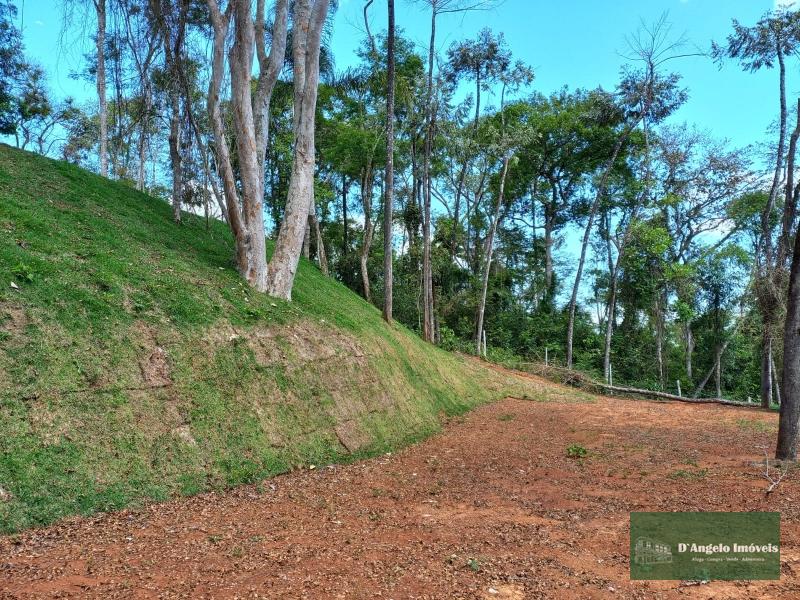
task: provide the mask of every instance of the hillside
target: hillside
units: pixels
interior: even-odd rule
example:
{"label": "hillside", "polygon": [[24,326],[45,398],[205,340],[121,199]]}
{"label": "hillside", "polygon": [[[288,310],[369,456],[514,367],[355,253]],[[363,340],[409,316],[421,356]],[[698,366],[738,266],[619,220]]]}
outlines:
{"label": "hillside", "polygon": [[417,440],[437,430],[443,418],[504,395],[531,396],[547,393],[522,380],[503,378],[473,361],[437,350],[401,326],[387,327],[376,309],[307,262],[301,262],[291,305],[251,292],[232,268],[232,240],[225,225],[189,216],[182,227],[172,224],[168,204],[73,166],[0,145],[0,533],[43,524],[71,514],[91,514],[137,503],[252,482],[302,465],[351,460]]}

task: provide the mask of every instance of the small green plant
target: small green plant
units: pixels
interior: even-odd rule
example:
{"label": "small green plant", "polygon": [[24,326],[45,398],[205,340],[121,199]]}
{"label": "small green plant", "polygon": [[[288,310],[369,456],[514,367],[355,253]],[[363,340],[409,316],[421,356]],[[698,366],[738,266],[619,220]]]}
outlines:
{"label": "small green plant", "polygon": [[679,469],[668,475],[672,479],[676,479],[695,480],[703,478],[707,475],[709,469],[699,469],[695,471],[687,470],[683,469]]}
{"label": "small green plant", "polygon": [[472,571],[477,573],[481,570],[481,566],[479,561],[475,558],[471,558],[467,560],[467,565]]}
{"label": "small green plant", "polygon": [[35,278],[35,272],[33,268],[28,265],[24,263],[19,263],[10,269],[16,279],[22,282],[32,283]]}
{"label": "small green plant", "polygon": [[737,426],[744,431],[749,431],[761,433],[773,432],[777,430],[777,426],[773,423],[763,421],[755,419],[749,419],[744,418],[736,420]]}
{"label": "small green plant", "polygon": [[502,414],[498,416],[498,420],[503,422],[507,422],[512,421],[516,418],[514,414]]}
{"label": "small green plant", "polygon": [[572,444],[567,448],[566,453],[569,458],[579,459],[588,456],[588,450],[580,444]]}

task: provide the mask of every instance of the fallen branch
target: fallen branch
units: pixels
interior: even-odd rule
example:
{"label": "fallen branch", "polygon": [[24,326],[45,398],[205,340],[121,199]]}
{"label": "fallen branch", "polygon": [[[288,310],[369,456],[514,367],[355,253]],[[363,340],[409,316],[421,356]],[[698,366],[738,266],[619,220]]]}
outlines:
{"label": "fallen branch", "polygon": [[515,363],[514,368],[520,371],[541,376],[551,380],[555,380],[563,384],[597,393],[606,393],[644,396],[672,401],[701,404],[718,404],[730,406],[754,408],[760,408],[759,404],[734,401],[721,398],[696,398],[681,396],[659,391],[628,387],[616,386],[595,381],[585,374],[574,370],[550,365],[546,366],[538,363],[522,363]]}
{"label": "fallen branch", "polygon": [[597,385],[607,390],[618,393],[629,394],[645,395],[668,400],[685,402],[690,403],[712,403],[725,405],[750,407],[757,407],[758,405],[728,400],[721,398],[692,398],[680,396],[658,391],[640,389],[636,388],[622,387],[597,383]]}
{"label": "fallen branch", "polygon": [[783,470],[776,468],[774,469],[777,473],[777,478],[773,477],[772,472],[774,468],[770,467],[769,456],[766,448],[764,448],[765,462],[765,471],[763,474],[764,477],[770,484],[766,491],[767,496],[768,495],[773,492],[781,482],[788,474],[789,470],[789,465],[788,463],[784,465]]}

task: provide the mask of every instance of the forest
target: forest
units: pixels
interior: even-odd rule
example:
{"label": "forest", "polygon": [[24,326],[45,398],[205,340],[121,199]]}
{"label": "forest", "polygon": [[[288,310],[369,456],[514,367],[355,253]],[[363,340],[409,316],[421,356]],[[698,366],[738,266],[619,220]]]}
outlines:
{"label": "forest", "polygon": [[[324,275],[337,279],[432,344],[506,364],[537,362],[580,371],[603,382],[693,397],[723,398],[781,408],[780,458],[794,457],[800,408],[800,281],[800,255],[795,249],[799,184],[795,179],[800,117],[785,78],[797,65],[800,12],[779,8],[750,23],[732,22],[728,37],[694,46],[672,29],[667,15],[628,34],[615,87],[563,88],[547,95],[537,91],[535,69],[516,55],[501,33],[486,26],[474,37],[440,44],[436,25],[449,15],[494,9],[492,0],[423,0],[416,7],[429,23],[429,47],[419,48],[395,22],[394,3],[363,2],[363,33],[356,67],[339,70],[328,42],[337,3],[326,0],[264,1],[65,0],[59,4],[65,45],[72,31],[91,31],[92,43],[74,77],[96,87],[96,101],[86,104],[55,94],[36,58],[26,55],[13,1],[0,2],[0,130],[11,145],[76,164],[169,202],[176,228],[187,219],[223,220],[233,234],[232,264],[253,289],[289,301],[300,256],[313,260]],[[745,72],[770,71],[780,103],[756,107],[776,120],[762,146],[740,148],[672,115],[691,98],[681,79],[681,60],[694,55]],[[388,10],[388,30],[372,31],[373,13]]]}

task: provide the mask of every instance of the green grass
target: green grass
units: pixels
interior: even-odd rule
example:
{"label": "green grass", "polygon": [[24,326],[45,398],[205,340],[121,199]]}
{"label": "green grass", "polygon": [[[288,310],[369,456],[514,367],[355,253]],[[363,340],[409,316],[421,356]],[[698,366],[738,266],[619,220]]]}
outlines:
{"label": "green grass", "polygon": [[736,424],[738,428],[747,431],[761,433],[773,433],[777,432],[777,424],[755,419],[749,419],[744,418],[736,420]]}
{"label": "green grass", "polygon": [[[418,440],[440,429],[441,418],[462,413],[478,404],[507,395],[542,400],[548,391],[525,381],[502,377],[467,359],[434,348],[403,327],[385,325],[379,311],[305,261],[300,264],[291,304],[250,291],[233,269],[233,241],[224,223],[212,222],[208,232],[202,219],[187,214],[183,226],[173,225],[168,204],[72,166],[0,145],[0,490],[0,533],[46,524],[70,514],[87,514],[261,480],[299,465],[353,460]],[[162,348],[168,367],[166,385],[153,385],[140,368],[157,349]],[[336,430],[343,427],[352,448],[348,452]]]}
{"label": "green grass", "polygon": [[679,469],[669,474],[669,478],[672,479],[696,480],[705,478],[708,473],[708,469],[704,468],[702,469],[691,470],[683,469]]}

